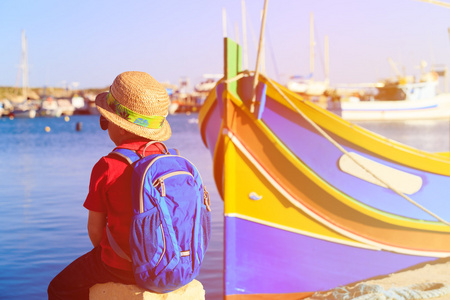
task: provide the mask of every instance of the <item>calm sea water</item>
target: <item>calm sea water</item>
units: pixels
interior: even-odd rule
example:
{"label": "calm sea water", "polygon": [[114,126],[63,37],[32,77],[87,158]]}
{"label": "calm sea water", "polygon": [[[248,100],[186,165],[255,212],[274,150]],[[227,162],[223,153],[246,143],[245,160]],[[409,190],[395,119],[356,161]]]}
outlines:
{"label": "calm sea water", "polygon": [[[0,261],[0,299],[46,299],[46,289],[51,279],[72,261],[92,248],[86,229],[87,211],[82,205],[87,194],[91,169],[100,157],[109,153],[114,147],[106,132],[99,129],[99,116],[74,116],[67,122],[62,118],[10,119],[6,118],[0,119]],[[210,154],[203,144],[198,130],[197,115],[177,115],[168,117],[174,135],[166,142],[166,146],[178,148],[182,155],[190,159],[198,168],[209,191],[212,203],[212,237],[202,269],[198,278],[204,285],[208,299],[220,299],[222,294],[223,244],[223,203],[217,192],[213,178]],[[78,122],[82,123],[82,128],[79,132],[75,130]],[[46,126],[50,127],[50,132],[45,131]]]}
{"label": "calm sea water", "polygon": [[[0,258],[0,299],[45,299],[47,286],[51,279],[68,264],[81,255],[89,251],[92,247],[86,231],[87,211],[82,206],[87,193],[91,169],[100,157],[110,152],[114,146],[107,134],[98,127],[98,116],[74,116],[67,122],[62,118],[10,119],[0,118]],[[176,115],[168,117],[174,133],[166,145],[177,148],[197,166],[210,193],[213,207],[212,222],[212,239],[200,274],[198,278],[204,285],[207,299],[221,299],[223,291],[223,204],[219,196],[213,180],[211,158],[201,139],[196,121],[197,115]],[[418,121],[410,122],[359,123],[364,127],[399,141],[427,151],[449,151],[449,121]],[[79,121],[82,125],[82,131],[74,130]],[[45,131],[46,126],[50,127],[50,132]]]}

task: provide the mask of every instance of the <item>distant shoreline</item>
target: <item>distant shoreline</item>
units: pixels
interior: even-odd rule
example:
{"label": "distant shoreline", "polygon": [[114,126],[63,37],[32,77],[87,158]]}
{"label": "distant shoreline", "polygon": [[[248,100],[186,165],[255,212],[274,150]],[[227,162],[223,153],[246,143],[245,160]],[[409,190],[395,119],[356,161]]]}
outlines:
{"label": "distant shoreline", "polygon": [[[100,93],[108,90],[108,87],[100,88],[77,89],[77,90],[65,88],[57,87],[40,87],[36,88],[28,88],[27,93],[27,98],[29,99],[36,100],[41,99],[46,96],[51,96],[57,98],[67,98],[72,97],[75,95],[96,95]],[[23,87],[0,86],[0,100],[7,99],[13,102],[20,102],[24,101]]]}

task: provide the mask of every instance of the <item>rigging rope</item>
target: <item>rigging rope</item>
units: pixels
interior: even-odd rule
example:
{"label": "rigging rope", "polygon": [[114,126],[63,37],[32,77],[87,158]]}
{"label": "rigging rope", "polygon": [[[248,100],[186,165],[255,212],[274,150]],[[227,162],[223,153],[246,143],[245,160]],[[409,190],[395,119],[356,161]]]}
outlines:
{"label": "rigging rope", "polygon": [[450,3],[444,2],[445,1],[429,0],[419,0],[417,1],[425,2],[429,3],[434,4],[448,8],[450,8]]}

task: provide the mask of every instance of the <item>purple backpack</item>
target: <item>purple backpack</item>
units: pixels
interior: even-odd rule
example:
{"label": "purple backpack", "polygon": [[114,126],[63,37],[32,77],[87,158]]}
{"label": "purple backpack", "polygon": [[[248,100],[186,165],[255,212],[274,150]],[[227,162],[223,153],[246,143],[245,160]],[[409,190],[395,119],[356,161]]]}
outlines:
{"label": "purple backpack", "polygon": [[[210,239],[211,225],[210,200],[199,173],[193,164],[183,157],[179,155],[177,150],[173,149],[168,150],[163,143],[166,154],[154,154],[142,158],[134,151],[127,149],[117,149],[112,152],[126,160],[133,168],[131,190],[133,212],[133,216],[131,221],[129,241],[131,254],[131,258],[118,246],[107,225],[108,239],[113,250],[120,256],[132,262],[134,275],[138,285],[153,292],[166,293],[179,288],[192,281],[198,275]],[[149,142],[147,147],[154,142]]]}

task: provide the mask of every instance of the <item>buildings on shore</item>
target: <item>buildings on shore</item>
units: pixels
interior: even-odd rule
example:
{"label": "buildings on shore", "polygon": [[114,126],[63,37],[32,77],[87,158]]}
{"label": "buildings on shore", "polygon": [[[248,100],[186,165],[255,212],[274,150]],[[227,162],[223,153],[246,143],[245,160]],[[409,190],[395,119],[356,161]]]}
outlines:
{"label": "buildings on shore", "polygon": [[[19,94],[18,89],[5,87],[0,87],[0,117],[25,117],[29,118],[40,117],[54,117],[76,115],[80,115],[99,114],[95,104],[95,98],[97,94],[108,90],[108,88],[80,90],[75,91],[66,89],[40,88],[29,89],[25,92],[23,91]],[[196,85],[194,89],[190,89],[189,78],[180,78],[179,86],[167,83],[162,83],[169,95],[171,102],[169,109],[169,114],[198,112],[210,90],[215,87],[216,81],[222,77],[216,74],[214,78],[205,77],[206,80]]]}

